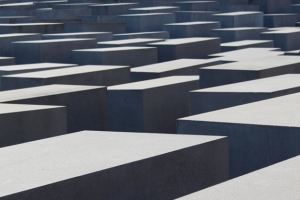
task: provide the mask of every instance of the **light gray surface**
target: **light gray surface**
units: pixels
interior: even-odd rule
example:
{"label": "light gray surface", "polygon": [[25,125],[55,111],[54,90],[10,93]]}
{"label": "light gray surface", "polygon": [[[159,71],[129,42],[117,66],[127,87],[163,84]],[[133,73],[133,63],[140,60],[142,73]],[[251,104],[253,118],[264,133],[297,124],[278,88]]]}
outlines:
{"label": "light gray surface", "polygon": [[[2,182],[0,196],[4,199],[56,199],[60,198],[69,199],[173,199],[204,188],[228,179],[228,151],[227,138],[207,136],[185,136],[162,134],[128,133],[84,131],[66,135],[0,149],[0,160],[3,165],[0,174]],[[16,155],[9,157],[5,155]],[[186,168],[190,170],[182,170]]]}
{"label": "light gray surface", "polygon": [[178,6],[180,7],[182,11],[215,11],[217,7],[218,4],[219,6],[219,2],[217,1],[182,1],[178,2],[178,1],[173,4],[173,5]]}
{"label": "light gray surface", "polygon": [[230,174],[231,178],[239,176],[270,165],[298,155],[300,154],[300,118],[299,111],[300,107],[299,103],[300,97],[300,93],[297,93],[288,95],[234,107],[192,116],[177,120],[177,133],[181,134],[212,135],[221,135],[229,137]]}
{"label": "light gray surface", "polygon": [[131,39],[117,40],[102,42],[98,42],[97,45],[98,48],[117,47],[128,46],[145,46],[149,43],[164,41],[164,39],[145,38],[144,38],[134,38],[136,39]]}
{"label": "light gray surface", "polygon": [[60,69],[53,70],[49,70],[38,72],[25,73],[5,76],[1,76],[1,90],[7,90],[39,86],[45,85],[56,84],[62,84],[83,85],[106,86],[114,85],[119,84],[130,82],[130,68],[127,66],[96,65],[95,65],[88,65],[82,66]]}
{"label": "light gray surface", "polygon": [[132,83],[108,87],[108,106],[109,130],[114,131],[128,131],[141,132],[164,133],[176,133],[176,119],[180,118],[180,116],[188,116],[188,91],[198,88],[199,78],[198,76],[172,76],[168,77]]}
{"label": "light gray surface", "polygon": [[221,50],[222,52],[231,51],[235,50],[248,48],[253,47],[266,48],[270,48],[274,47],[274,43],[273,40],[244,40],[240,41],[236,41],[234,42],[222,43],[221,46]]}
{"label": "light gray surface", "polygon": [[107,130],[107,92],[106,87],[92,86],[70,85],[50,85],[46,86],[43,86],[31,88],[20,89],[5,91],[0,92],[0,103],[23,104],[46,105],[57,105],[66,106],[67,114],[67,129],[68,133],[85,130]]}

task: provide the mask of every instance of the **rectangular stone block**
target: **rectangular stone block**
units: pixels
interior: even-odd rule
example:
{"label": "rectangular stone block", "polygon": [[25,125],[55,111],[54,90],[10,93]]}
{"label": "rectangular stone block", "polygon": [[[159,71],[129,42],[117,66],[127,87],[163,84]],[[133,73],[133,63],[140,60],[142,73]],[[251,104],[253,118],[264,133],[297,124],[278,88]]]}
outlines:
{"label": "rectangular stone block", "polygon": [[112,3],[110,4],[101,4],[91,5],[90,7],[92,11],[92,15],[117,15],[128,14],[128,10],[132,8],[136,8],[140,5],[137,3]]}
{"label": "rectangular stone block", "polygon": [[39,33],[43,34],[54,33],[59,33],[64,32],[64,24],[58,23],[21,23],[19,24],[0,24],[0,34],[19,33]]}
{"label": "rectangular stone block", "polygon": [[5,24],[18,23],[24,20],[24,21],[27,20],[32,20],[37,18],[34,16],[3,16],[5,17],[0,17],[0,22],[1,24]]}
{"label": "rectangular stone block", "polygon": [[85,16],[77,16],[77,18],[80,18],[81,22],[84,23],[117,23],[119,22],[118,17],[118,15],[89,15]]}
{"label": "rectangular stone block", "polygon": [[192,91],[190,93],[190,115],[200,114],[202,113],[209,112],[249,103],[290,94],[300,92],[300,74],[287,74],[283,75],[243,82],[214,87]]}
{"label": "rectangular stone block", "polygon": [[158,53],[158,62],[161,62],[173,60],[184,58],[194,58],[198,59],[201,58],[205,58],[210,54],[212,54],[220,52],[220,39],[218,38],[198,38],[194,38],[172,39],[162,42],[152,43],[148,44],[148,46],[153,47],[157,47]]}
{"label": "rectangular stone block", "polygon": [[68,2],[67,0],[61,0],[55,1],[57,0],[52,1],[53,0],[49,1],[43,1],[35,2],[35,4],[38,9],[45,8],[51,8],[55,5],[60,4],[64,4]]}
{"label": "rectangular stone block", "polygon": [[[256,11],[260,11],[260,10],[259,6],[255,5],[237,4],[229,4],[227,5],[219,5],[217,9],[218,12],[223,13],[233,12],[246,11],[252,11],[250,12]],[[250,0],[246,0],[248,1]]]}
{"label": "rectangular stone block", "polygon": [[64,39],[42,40],[31,41],[13,42],[12,45],[12,54],[16,59],[17,64],[35,63],[46,62],[54,62],[71,63],[71,52],[73,49],[90,48],[96,48],[97,44],[96,39],[82,39],[84,38],[79,39],[73,38],[75,39]]}
{"label": "rectangular stone block", "polygon": [[95,38],[97,42],[104,41],[108,41],[113,39],[113,34],[110,32],[79,32],[77,33],[68,33],[50,34],[44,34],[42,35],[42,39],[61,39],[78,38]]}
{"label": "rectangular stone block", "polygon": [[64,3],[59,3],[61,4],[54,4],[52,7],[53,10],[63,10],[76,9],[80,9],[89,8],[90,5],[94,5],[94,3],[66,3],[68,4]]}
{"label": "rectangular stone block", "polygon": [[287,13],[285,14],[265,14],[264,17],[264,26],[267,27],[282,27],[295,26],[296,22],[297,22],[298,14]]}
{"label": "rectangular stone block", "polygon": [[213,59],[208,59],[206,60],[202,59],[179,59],[177,60],[160,63],[149,65],[133,68],[131,70],[131,81],[133,82],[152,79],[170,76],[181,75],[198,75],[199,73],[199,68],[202,67],[210,66],[220,64],[222,63],[221,60]]}
{"label": "rectangular stone block", "polygon": [[133,46],[145,46],[149,43],[164,41],[164,39],[157,39],[141,38],[137,38],[135,39],[130,39],[118,40],[102,42],[98,42],[97,45],[98,48],[118,47]]}
{"label": "rectangular stone block", "polygon": [[263,13],[261,12],[249,12],[243,11],[245,12],[234,12],[226,13],[214,14],[211,18],[215,21],[220,21],[221,25],[222,28],[226,28],[245,27],[263,27]]}
{"label": "rectangular stone block", "polygon": [[174,11],[176,18],[176,22],[184,22],[201,21],[210,21],[212,20],[212,16],[213,14],[217,14],[217,12],[213,11],[176,11],[175,13]]}
{"label": "rectangular stone block", "polygon": [[71,85],[49,85],[37,87],[13,90],[0,92],[0,103],[19,104],[48,105],[57,105],[66,106],[67,116],[67,132],[71,133],[75,131],[90,130],[107,130],[107,91],[106,87],[93,86]]}
{"label": "rectangular stone block", "polygon": [[[67,133],[66,108],[61,106],[30,105],[13,104],[9,104],[1,103],[0,106],[1,111],[0,116],[0,146],[3,147],[22,143],[36,140],[65,134]],[[10,157],[12,155],[5,154],[6,157]]]}
{"label": "rectangular stone block", "polygon": [[180,2],[176,2],[172,5],[177,6],[179,6],[180,7],[182,11],[215,11],[220,2],[217,1],[182,1]]}
{"label": "rectangular stone block", "polygon": [[13,57],[0,57],[0,66],[13,65],[16,63],[15,60],[15,58]]}
{"label": "rectangular stone block", "polygon": [[219,29],[215,29],[211,31],[211,36],[214,37],[220,37],[223,44],[225,42],[230,42],[244,40],[260,40],[261,36],[261,33],[267,31],[267,28],[261,27],[260,28],[256,27],[244,27],[242,28],[229,28]]}
{"label": "rectangular stone block", "polygon": [[180,7],[176,6],[156,6],[152,7],[148,7],[132,8],[128,10],[129,14],[134,14],[151,13],[171,13],[175,11],[180,11]]}
{"label": "rectangular stone block", "polygon": [[87,8],[83,8],[85,9],[77,9],[59,10],[38,10],[34,11],[34,16],[36,16],[40,19],[73,19],[78,17],[76,16],[85,15],[91,15],[91,9]]}
{"label": "rectangular stone block", "polygon": [[271,48],[274,47],[274,43],[273,40],[243,40],[241,41],[240,41],[224,43],[221,44],[221,50],[222,52],[233,51],[237,50],[242,49],[253,47],[267,48]]}
{"label": "rectangular stone block", "polygon": [[201,21],[197,22],[187,22],[177,23],[165,24],[163,28],[164,31],[168,31],[170,34],[170,38],[179,38],[198,37],[210,37],[212,29],[216,29],[220,28],[220,23],[218,22],[214,22]]}
{"label": "rectangular stone block", "polygon": [[192,116],[177,120],[177,134],[209,135],[228,136],[229,140],[229,152],[230,174],[231,178],[237,177],[290,158],[300,154],[299,104],[300,97],[299,93],[293,94],[256,102],[234,107]]}
{"label": "rectangular stone block", "polygon": [[169,32],[165,31],[160,31],[158,32],[144,32],[132,33],[114,34],[113,37],[114,40],[133,39],[136,38],[149,38],[166,39],[170,39]]}
{"label": "rectangular stone block", "polygon": [[103,86],[107,86],[121,84],[130,82],[130,71],[129,67],[125,66],[92,66],[83,66],[68,68],[27,73],[3,76],[1,78],[1,90],[9,90],[23,88],[55,84],[81,85]]}
{"label": "rectangular stone block", "polygon": [[68,33],[83,32],[111,32],[114,34],[125,33],[125,24],[123,23],[67,23],[66,22],[64,31],[61,32],[65,32]]}
{"label": "rectangular stone block", "polygon": [[81,65],[87,64],[106,65],[129,65],[130,67],[134,67],[157,63],[158,58],[157,57],[157,48],[151,47],[112,47],[108,48],[87,49],[75,50],[72,51],[72,62]]}
{"label": "rectangular stone block", "polygon": [[300,73],[300,61],[298,57],[292,56],[272,56],[259,59],[247,60],[239,62],[225,64],[207,67],[200,68],[200,88],[205,88],[217,86],[234,83],[246,81],[274,76],[291,73]]}
{"label": "rectangular stone block", "polygon": [[162,133],[176,133],[176,119],[188,115],[188,109],[189,105],[188,98],[188,91],[198,88],[199,78],[198,76],[173,76],[168,77],[132,83],[108,87],[108,117],[109,121],[108,130],[113,131],[124,131]]}
{"label": "rectangular stone block", "polygon": [[297,56],[299,56],[300,54],[300,50],[293,50],[295,51],[290,51],[284,52],[284,55]]}
{"label": "rectangular stone block", "polygon": [[292,3],[292,0],[263,0],[265,1],[257,0],[253,0],[248,3],[251,5],[258,5],[260,8],[260,10],[267,14],[268,13],[285,13],[289,12],[289,7]]}
{"label": "rectangular stone block", "polygon": [[124,23],[126,24],[126,33],[139,32],[163,31],[163,25],[169,23],[175,23],[175,15],[172,13],[148,13],[146,14],[136,14],[120,15],[120,16],[119,20]]}
{"label": "rectangular stone block", "polygon": [[24,200],[29,198],[35,200],[60,198],[77,200],[82,199],[105,199],[109,200],[118,199],[173,199],[205,188],[218,183],[228,180],[228,143],[226,137],[208,136],[185,136],[165,134],[155,134],[115,132],[85,131],[62,136],[41,140],[0,149],[0,157],[3,166],[0,175],[1,179],[5,184],[1,186],[0,197],[5,200],[12,199]]}

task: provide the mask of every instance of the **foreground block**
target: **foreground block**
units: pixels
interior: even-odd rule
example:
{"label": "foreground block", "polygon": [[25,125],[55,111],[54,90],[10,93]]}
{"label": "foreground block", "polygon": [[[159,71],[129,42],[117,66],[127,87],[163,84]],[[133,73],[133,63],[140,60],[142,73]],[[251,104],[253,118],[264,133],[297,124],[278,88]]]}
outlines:
{"label": "foreground block", "polygon": [[9,90],[21,88],[33,87],[45,85],[58,84],[84,85],[105,86],[115,85],[130,82],[130,71],[129,67],[125,66],[106,66],[93,65],[89,66],[83,66],[68,68],[27,73],[11,75],[1,77],[1,90]]}
{"label": "foreground block", "polygon": [[228,146],[226,137],[204,136],[186,136],[161,134],[83,131],[75,133],[0,149],[0,157],[3,165],[0,176],[6,184],[1,186],[0,198],[7,199],[54,199],[58,198],[79,200],[80,199],[160,199],[173,199],[227,180],[228,176]]}
{"label": "foreground block", "polygon": [[79,32],[77,33],[68,33],[50,34],[43,34],[42,37],[44,39],[60,39],[77,38],[95,38],[98,42],[103,41],[108,41],[113,39],[113,34],[110,32]]}
{"label": "foreground block", "polygon": [[[0,133],[0,147],[8,146],[26,142],[46,138],[61,135],[67,133],[66,108],[61,106],[22,105],[18,104],[2,104],[1,102],[0,107],[1,111],[0,118],[0,126],[1,124]],[[6,154],[6,157],[11,157],[7,154]]]}
{"label": "foreground block", "polygon": [[70,85],[50,85],[46,86],[43,86],[31,88],[20,89],[8,91],[4,91],[0,92],[0,103],[21,104],[48,105],[61,105],[66,106],[67,116],[67,132],[71,133],[75,131],[90,130],[107,130],[107,91],[106,87],[92,86]]}
{"label": "foreground block", "polygon": [[190,93],[190,115],[193,115],[212,111],[226,108],[240,105],[253,102],[277,97],[294,93],[300,92],[300,74],[288,74],[287,75],[283,75],[249,81],[209,88],[192,91]]}
{"label": "foreground block", "polygon": [[153,47],[111,47],[109,48],[88,49],[74,50],[72,52],[72,62],[81,65],[87,64],[106,65],[128,65],[132,67],[142,66],[149,64],[157,63],[157,49]]}
{"label": "foreground block", "polygon": [[274,47],[274,42],[271,40],[244,40],[240,41],[224,43],[221,44],[221,51],[224,52],[231,51],[248,48],[253,47],[267,48],[271,48]]}
{"label": "foreground block", "polygon": [[221,135],[229,137],[230,176],[233,178],[276,163],[300,154],[300,143],[299,106],[300,94],[296,93],[280,97],[261,101],[234,107],[192,116],[184,118],[178,120],[178,129],[177,133],[181,134],[212,135]]}
{"label": "foreground block", "polygon": [[180,116],[188,116],[188,91],[193,90],[193,88],[198,88],[199,78],[198,76],[173,76],[169,77],[156,79],[132,83],[108,87],[108,106],[109,130],[114,131],[154,132],[161,133],[176,133],[176,119],[180,118]]}

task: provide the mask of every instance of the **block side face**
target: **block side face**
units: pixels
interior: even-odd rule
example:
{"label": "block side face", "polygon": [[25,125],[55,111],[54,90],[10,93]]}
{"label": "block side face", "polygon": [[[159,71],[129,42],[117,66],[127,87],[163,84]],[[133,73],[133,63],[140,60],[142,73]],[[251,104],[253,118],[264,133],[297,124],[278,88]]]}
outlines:
{"label": "block side face", "polygon": [[160,73],[156,73],[142,72],[131,72],[131,82],[135,82],[140,81],[153,79],[158,78],[160,78]]}
{"label": "block side face", "polygon": [[20,78],[14,77],[5,76],[1,77],[1,89],[2,91],[7,90],[19,89],[23,88],[40,86],[45,85],[45,81],[44,79],[34,78]]}
{"label": "block side face", "polygon": [[71,55],[72,57],[72,63],[75,63],[79,65],[103,65],[103,53],[101,52],[96,52],[78,51],[72,51]]}
{"label": "block side face", "polygon": [[[16,59],[16,64],[23,64],[36,63],[40,63],[41,61],[41,56],[40,54],[41,50],[41,46],[38,44],[17,43],[12,43],[12,54]],[[30,52],[30,54],[26,53],[23,52]]]}

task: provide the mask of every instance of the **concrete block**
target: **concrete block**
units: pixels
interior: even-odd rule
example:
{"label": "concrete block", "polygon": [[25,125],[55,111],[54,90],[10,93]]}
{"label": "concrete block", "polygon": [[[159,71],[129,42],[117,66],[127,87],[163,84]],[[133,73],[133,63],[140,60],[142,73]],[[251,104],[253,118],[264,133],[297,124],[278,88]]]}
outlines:
{"label": "concrete block", "polygon": [[267,14],[268,13],[272,14],[273,13],[285,13],[289,12],[289,7],[292,3],[292,0],[263,0],[265,1],[257,0],[252,0],[248,3],[251,5],[258,5],[260,8],[260,10]]}
{"label": "concrete block", "polygon": [[0,24],[0,34],[17,33],[39,33],[43,34],[54,33],[59,33],[64,32],[64,24],[56,23],[21,23],[19,24]]}
{"label": "concrete block", "polygon": [[0,9],[1,11],[12,10],[32,10],[36,9],[36,5],[32,2],[17,2],[19,3],[14,3],[0,4]]}
{"label": "concrete block", "polygon": [[246,81],[274,76],[291,73],[300,73],[300,61],[298,57],[292,56],[273,56],[257,59],[247,60],[239,62],[225,64],[207,67],[200,68],[200,88],[205,88],[217,86],[234,83]]}
{"label": "concrete block", "polygon": [[175,23],[175,15],[172,13],[149,13],[145,14],[136,14],[120,15],[119,21],[126,23],[126,31],[127,33],[138,32],[162,31],[163,27],[164,24],[171,23]]}
{"label": "concrete block", "polygon": [[176,6],[157,6],[153,7],[149,7],[133,8],[129,9],[129,14],[133,14],[150,13],[171,13],[176,11],[180,11],[180,7]]}
{"label": "concrete block", "polygon": [[0,23],[3,24],[17,23],[24,20],[24,21],[27,20],[32,20],[37,18],[34,16],[3,16],[5,17],[0,17]]}
{"label": "concrete block", "polygon": [[145,46],[149,43],[164,41],[164,39],[160,39],[142,38],[136,38],[134,39],[116,40],[112,41],[100,42],[97,43],[97,47],[99,48],[116,47],[133,46]]}
{"label": "concrete block", "polygon": [[0,66],[13,65],[15,65],[16,61],[15,63],[15,58],[13,57],[0,57]]}
{"label": "concrete block", "polygon": [[265,14],[264,17],[264,26],[267,27],[278,27],[291,26],[295,26],[296,22],[297,22],[298,14],[284,13],[286,14]]}
{"label": "concrete block", "polygon": [[193,88],[198,88],[199,78],[198,76],[173,76],[168,77],[132,83],[108,87],[108,130],[112,131],[141,132],[164,133],[176,133],[176,119],[188,115],[188,109],[189,105],[188,96],[188,91],[193,90]]}
{"label": "concrete block", "polygon": [[202,67],[210,66],[214,65],[221,64],[221,60],[213,59],[206,59],[208,60],[200,59],[179,59],[177,60],[160,63],[149,65],[133,68],[131,70],[131,81],[133,82],[146,80],[164,77],[180,75],[198,75],[199,73],[199,68]]}
{"label": "concrete block", "polygon": [[[13,104],[9,104],[1,103],[0,106],[1,111],[0,118],[1,129],[0,134],[0,146],[3,147],[36,140],[65,134],[67,133],[66,108],[61,106],[30,105]],[[7,158],[12,155],[6,154]]]}
{"label": "concrete block", "polygon": [[219,12],[224,13],[230,12],[247,11],[260,11],[260,10],[259,6],[255,5],[251,5],[241,4],[243,5],[237,4],[229,4],[227,5],[219,5],[216,10]]}
{"label": "concrete block", "polygon": [[72,50],[72,62],[81,65],[87,64],[106,65],[128,65],[131,67],[135,67],[140,66],[157,63],[158,58],[157,57],[157,48],[151,47],[113,47],[109,48],[86,49],[78,50]]}
{"label": "concrete block", "polygon": [[23,200],[29,198],[33,200],[62,198],[75,200],[84,199],[142,199],[146,200],[155,199],[173,199],[224,181],[228,180],[228,145],[226,137],[206,136],[185,136],[165,134],[157,134],[114,132],[85,131],[75,133],[0,149],[0,156],[3,166],[0,174],[1,180],[6,183],[2,188],[0,195],[2,199],[18,199]]}
{"label": "concrete block", "polygon": [[220,39],[218,38],[185,38],[183,39],[173,39],[167,40],[163,42],[152,43],[148,44],[148,46],[155,47],[157,47],[158,53],[158,62],[162,62],[167,61],[174,60],[182,58],[205,58],[210,54],[216,53],[220,52]]}
{"label": "concrete block", "polygon": [[219,4],[219,2],[217,1],[183,1],[179,2],[176,2],[172,5],[177,6],[179,6],[180,7],[182,11],[216,11],[216,9]]}
{"label": "concrete block", "polygon": [[37,87],[13,90],[0,92],[0,103],[19,104],[50,105],[57,105],[66,106],[67,116],[67,132],[71,133],[75,131],[90,130],[107,130],[107,91],[106,87],[100,86],[93,86],[71,85],[49,85]]}
{"label": "concrete block", "polygon": [[77,9],[59,10],[37,10],[34,12],[34,16],[36,16],[41,19],[73,19],[78,17],[76,16],[85,15],[90,15],[92,14],[91,9],[87,8],[82,8],[84,9]]}
{"label": "concrete block", "polygon": [[169,32],[165,31],[160,31],[158,32],[143,32],[133,33],[115,34],[113,35],[113,39],[116,40],[130,39],[139,38],[149,38],[166,39],[170,39]]}
{"label": "concrete block", "polygon": [[211,36],[214,37],[220,37],[222,42],[230,42],[244,40],[259,40],[261,37],[260,33],[267,31],[267,28],[261,27],[246,27],[244,28],[229,28],[219,29],[215,29],[211,31]]}
{"label": "concrete block", "polygon": [[82,23],[118,23],[119,21],[118,15],[90,15],[86,16],[77,16],[77,18],[80,18]]}
{"label": "concrete block", "polygon": [[[37,63],[44,62],[54,62],[71,63],[71,52],[73,49],[90,48],[95,48],[97,44],[96,39],[83,39],[85,38],[78,39],[64,39],[42,40],[15,42],[12,43],[12,54],[16,59],[17,64]],[[29,50],[30,54],[26,54]]]}
{"label": "concrete block", "polygon": [[212,16],[213,14],[217,14],[217,12],[213,11],[177,11],[173,13],[175,13],[176,21],[177,22],[184,22],[201,21],[210,21],[212,20]]}
{"label": "concrete block", "polygon": [[140,5],[137,3],[113,3],[111,4],[103,4],[91,5],[90,7],[92,11],[92,15],[117,15],[128,14],[128,10],[132,8],[136,8]]}
{"label": "concrete block", "polygon": [[287,74],[283,75],[243,82],[231,84],[203,89],[192,91],[190,93],[190,115],[200,114],[202,113],[209,112],[226,108],[236,106],[253,102],[277,97],[294,93],[300,92],[300,74]]}
{"label": "concrete block", "polygon": [[183,118],[177,121],[177,134],[209,135],[228,136],[229,141],[230,178],[232,178],[246,174],[298,155],[300,154],[299,104],[300,96],[298,93],[288,95],[238,106]]}
{"label": "concrete block", "polygon": [[243,27],[263,27],[263,13],[261,12],[249,12],[243,11],[245,12],[232,12],[228,13],[214,14],[211,18],[215,21],[220,21],[221,25],[222,28],[226,28]]}
{"label": "concrete block", "polygon": [[68,2],[67,0],[63,0],[55,1],[57,0],[52,1],[53,0],[49,1],[43,1],[35,2],[33,3],[37,6],[35,7],[39,9],[44,8],[51,8],[55,5],[60,4],[64,4]]}
{"label": "concrete block", "polygon": [[271,48],[274,47],[274,43],[273,40],[244,40],[240,41],[224,43],[221,44],[221,51],[224,52],[231,51],[248,48],[253,47],[267,48]]}
{"label": "concrete block", "polygon": [[300,50],[293,50],[295,51],[290,51],[284,52],[284,55],[297,56],[299,56],[300,54]]}
{"label": "concrete block", "polygon": [[125,33],[125,24],[123,23],[66,23],[65,25],[65,29],[63,32],[69,33],[80,32],[111,32],[115,34],[124,33]]}
{"label": "concrete block", "polygon": [[78,38],[95,38],[97,42],[104,41],[109,41],[113,39],[113,34],[110,32],[79,32],[77,33],[68,33],[50,34],[44,34],[42,35],[42,39],[61,39]]}
{"label": "concrete block", "polygon": [[249,0],[217,0],[219,1],[221,5],[225,5],[232,4],[237,5],[235,4],[239,5],[243,5],[248,4]]}
{"label": "concrete block", "polygon": [[11,90],[15,89],[33,87],[47,85],[56,84],[79,85],[105,86],[108,86],[126,83],[130,82],[130,71],[129,67],[125,66],[92,66],[83,66],[68,68],[42,71],[38,72],[24,73],[12,75],[2,76],[1,79],[1,90]]}
{"label": "concrete block", "polygon": [[90,5],[94,5],[94,3],[66,3],[68,4],[64,3],[60,3],[62,4],[54,4],[52,7],[53,10],[62,10],[83,9],[89,8]]}

